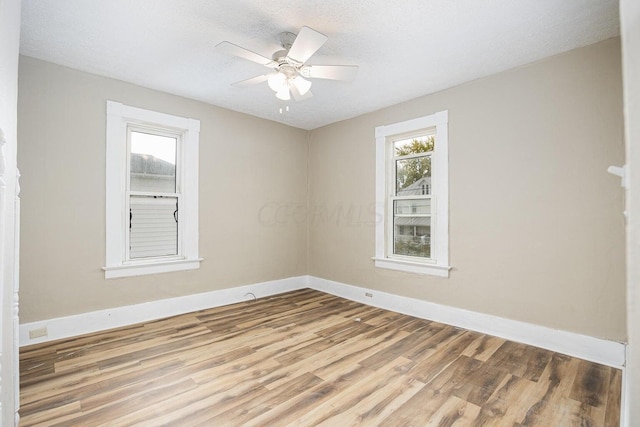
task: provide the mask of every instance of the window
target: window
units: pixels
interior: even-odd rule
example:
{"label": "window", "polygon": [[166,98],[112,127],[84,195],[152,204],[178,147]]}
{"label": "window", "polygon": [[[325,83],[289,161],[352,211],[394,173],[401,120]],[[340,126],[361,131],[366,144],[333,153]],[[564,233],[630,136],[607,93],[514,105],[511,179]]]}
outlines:
{"label": "window", "polygon": [[127,106],[113,101],[107,101],[106,202],[106,253],[105,278],[112,278],[193,269],[198,268],[201,260],[198,255],[198,171],[199,121]]}
{"label": "window", "polygon": [[443,111],[432,115],[376,128],[376,195],[377,209],[375,266],[379,267],[444,277],[449,276],[448,220],[448,111]]}
{"label": "window", "polygon": [[124,248],[130,252],[125,258],[132,260],[165,256],[175,256],[179,255],[179,200],[181,195],[179,191],[181,186],[177,179],[179,170],[177,162],[177,151],[180,147],[181,135],[177,133],[173,134],[162,130],[133,125],[129,125],[127,133],[128,141],[129,170],[127,194],[129,218],[129,244]]}

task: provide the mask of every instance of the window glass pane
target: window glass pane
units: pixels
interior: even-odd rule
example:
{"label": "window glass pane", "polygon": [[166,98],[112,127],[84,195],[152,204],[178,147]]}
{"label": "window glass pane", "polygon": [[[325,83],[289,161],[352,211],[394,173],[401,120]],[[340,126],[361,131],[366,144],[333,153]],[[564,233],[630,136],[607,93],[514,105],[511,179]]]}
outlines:
{"label": "window glass pane", "polygon": [[178,199],[174,197],[130,196],[130,221],[129,225],[130,259],[174,255],[178,254]]}
{"label": "window glass pane", "polygon": [[431,194],[431,155],[395,161],[396,173],[396,195],[400,196],[413,195],[427,195]]}
{"label": "window glass pane", "polygon": [[427,136],[423,136],[400,140],[394,142],[394,153],[396,157],[433,151],[435,140],[434,135],[429,135]]}
{"label": "window glass pane", "polygon": [[398,200],[394,201],[394,211],[396,215],[431,215],[431,199],[412,199],[410,200]]}
{"label": "window glass pane", "polygon": [[393,253],[397,255],[409,256],[427,258],[431,257],[431,216],[394,216],[394,242]]}
{"label": "window glass pane", "polygon": [[130,191],[145,191],[171,193],[176,193],[176,160],[177,138],[151,134],[131,130],[130,135],[131,150],[130,159]]}

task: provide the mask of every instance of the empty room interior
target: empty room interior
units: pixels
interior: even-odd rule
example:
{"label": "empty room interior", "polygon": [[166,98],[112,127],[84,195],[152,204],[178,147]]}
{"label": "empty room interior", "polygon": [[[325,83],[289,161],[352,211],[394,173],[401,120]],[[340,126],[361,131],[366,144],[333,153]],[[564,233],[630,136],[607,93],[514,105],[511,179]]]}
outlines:
{"label": "empty room interior", "polygon": [[640,8],[633,0],[419,1],[160,1],[1,0],[0,46],[5,64],[0,93],[15,94],[0,109],[3,266],[1,414],[3,425],[77,426],[169,425],[174,426],[378,425],[393,426],[640,426],[638,359],[633,347],[639,333],[637,271],[627,261],[637,248],[637,198],[631,196],[631,141],[639,136]]}

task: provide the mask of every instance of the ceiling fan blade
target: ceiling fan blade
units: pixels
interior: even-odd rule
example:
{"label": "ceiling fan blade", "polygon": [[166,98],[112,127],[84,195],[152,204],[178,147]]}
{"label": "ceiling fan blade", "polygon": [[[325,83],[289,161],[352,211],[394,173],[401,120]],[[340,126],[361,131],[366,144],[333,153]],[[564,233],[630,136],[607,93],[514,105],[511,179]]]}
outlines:
{"label": "ceiling fan blade", "polygon": [[237,82],[232,84],[232,86],[239,87],[241,88],[261,83],[268,80],[269,75],[268,74],[266,75],[262,75],[248,79]]}
{"label": "ceiling fan blade", "polygon": [[291,47],[287,56],[295,61],[299,63],[304,63],[327,41],[328,37],[308,27],[304,26],[300,31]]}
{"label": "ceiling fan blade", "polygon": [[316,65],[304,67],[302,71],[301,69],[302,74],[311,78],[329,79],[333,80],[352,81],[355,79],[359,67],[354,65]]}
{"label": "ceiling fan blade", "polygon": [[275,68],[278,64],[272,60],[268,58],[244,48],[241,47],[227,41],[224,41],[215,46],[218,51],[240,57],[248,60],[271,68]]}
{"label": "ceiling fan blade", "polygon": [[302,101],[312,97],[313,95],[311,91],[312,90],[309,90],[303,95],[302,96],[295,85],[291,85],[290,88],[291,93],[296,101]]}

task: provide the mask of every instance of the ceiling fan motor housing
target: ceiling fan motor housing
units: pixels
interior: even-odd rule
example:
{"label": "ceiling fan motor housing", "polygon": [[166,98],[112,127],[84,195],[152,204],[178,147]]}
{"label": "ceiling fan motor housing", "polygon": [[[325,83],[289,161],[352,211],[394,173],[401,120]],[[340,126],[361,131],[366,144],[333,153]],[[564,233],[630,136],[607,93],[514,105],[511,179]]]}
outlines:
{"label": "ceiling fan motor housing", "polygon": [[[288,78],[293,78],[299,73],[300,67],[304,64],[299,63],[292,59],[288,57],[290,45],[287,46],[283,41],[283,47],[286,49],[275,52],[272,56],[273,61],[279,64],[275,68],[277,72],[284,74]],[[291,33],[282,33],[281,36],[286,34],[291,35],[295,40],[295,34]]]}

